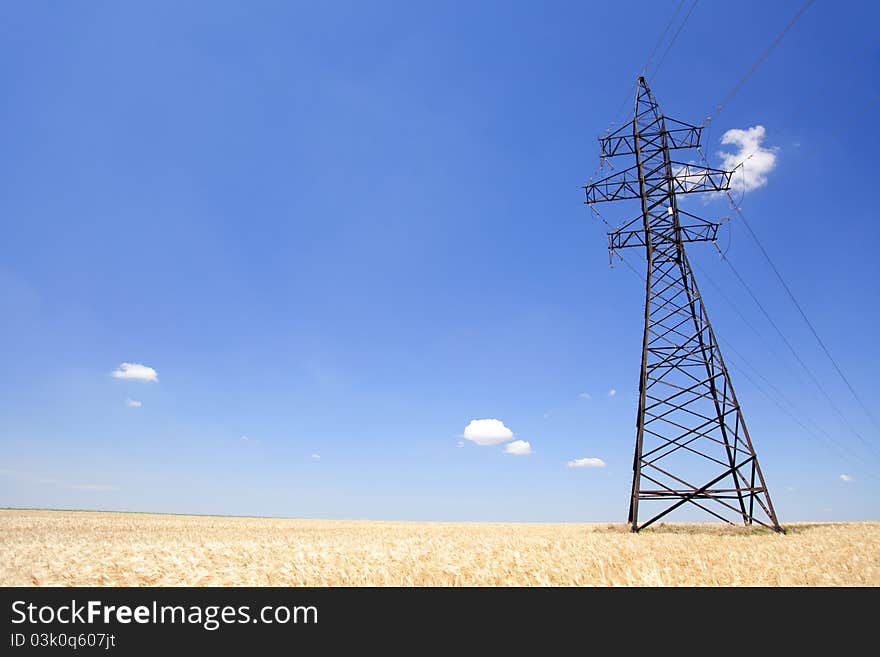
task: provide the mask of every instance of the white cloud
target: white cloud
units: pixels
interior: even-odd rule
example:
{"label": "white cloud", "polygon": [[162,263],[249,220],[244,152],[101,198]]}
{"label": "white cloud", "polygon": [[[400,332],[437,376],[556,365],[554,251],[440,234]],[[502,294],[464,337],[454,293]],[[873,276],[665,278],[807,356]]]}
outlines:
{"label": "white cloud", "polygon": [[608,391],[608,395],[609,397],[613,397],[616,396],[617,392],[615,388],[614,390],[613,388]]}
{"label": "white cloud", "polygon": [[457,447],[459,448],[463,448],[465,444],[463,440],[459,440],[457,443]]}
{"label": "white cloud", "polygon": [[242,435],[241,438],[242,441],[249,441],[250,439],[248,436],[244,435]]}
{"label": "white cloud", "polygon": [[602,459],[593,457],[586,457],[571,460],[567,462],[567,467],[572,468],[602,468],[606,467],[606,463]]}
{"label": "white cloud", "polygon": [[847,483],[852,482],[856,479],[852,476],[847,474],[841,474],[840,476],[840,480]]}
{"label": "white cloud", "polygon": [[321,458],[320,454],[314,453],[310,457],[314,460],[320,460]]}
{"label": "white cloud", "polygon": [[127,398],[125,402],[128,407],[136,408],[140,408],[142,406],[142,402],[128,398]]}
{"label": "white cloud", "polygon": [[513,432],[503,424],[503,422],[497,419],[476,419],[471,421],[466,427],[463,434],[463,438],[471,441],[478,445],[494,445],[506,442],[512,440],[514,436]]}
{"label": "white cloud", "polygon": [[765,127],[758,125],[747,129],[731,129],[724,133],[721,140],[722,144],[735,146],[738,150],[732,153],[723,151],[719,151],[718,155],[722,158],[722,168],[729,171],[741,164],[740,168],[735,172],[731,184],[731,188],[743,192],[748,192],[761,187],[767,184],[767,174],[776,167],[776,148],[771,149],[762,146],[762,142],[765,136]]}
{"label": "white cloud", "polygon": [[588,400],[592,399],[592,397],[590,393],[586,392],[579,393],[579,397],[583,399]]}
{"label": "white cloud", "polygon": [[527,455],[531,454],[532,452],[531,446],[529,442],[521,440],[516,440],[506,445],[504,451],[506,453],[518,456]]}
{"label": "white cloud", "polygon": [[114,378],[123,379],[139,380],[143,381],[154,382],[158,382],[158,376],[156,370],[150,367],[141,364],[124,362],[115,370],[111,374]]}

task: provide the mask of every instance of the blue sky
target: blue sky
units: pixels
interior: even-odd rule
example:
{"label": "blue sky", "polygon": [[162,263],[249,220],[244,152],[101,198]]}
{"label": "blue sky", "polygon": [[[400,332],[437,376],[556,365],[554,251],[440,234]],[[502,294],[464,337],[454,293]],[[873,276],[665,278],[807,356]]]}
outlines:
{"label": "blue sky", "polygon": [[[609,270],[604,227],[583,204],[582,186],[597,165],[597,137],[611,123],[678,2],[432,3],[20,3],[2,8],[0,208],[0,363],[0,505],[311,517],[478,520],[625,520],[630,481],[644,286],[622,265]],[[815,3],[704,134],[709,161],[721,165],[725,132],[764,125],[765,182],[744,194],[741,208],[873,415],[878,416],[878,269],[874,189],[880,8],[865,3]],[[797,315],[737,218],[718,241],[801,354],[872,449],[863,445],[838,419],[709,244],[692,245],[691,258],[718,287],[699,279],[717,333],[851,455],[845,458],[801,429],[735,367],[753,372],[721,343],[781,520],[880,518],[879,432],[849,394]],[[702,1],[650,82],[667,115],[695,123],[707,117],[800,6],[800,1],[719,3]],[[461,438],[473,419],[498,419],[533,452],[517,455]],[[731,213],[725,200],[688,200],[686,208],[716,220]],[[123,362],[154,368],[157,382],[111,376]],[[628,208],[602,207],[613,222],[628,219]],[[566,467],[579,458],[601,459],[605,467]]]}

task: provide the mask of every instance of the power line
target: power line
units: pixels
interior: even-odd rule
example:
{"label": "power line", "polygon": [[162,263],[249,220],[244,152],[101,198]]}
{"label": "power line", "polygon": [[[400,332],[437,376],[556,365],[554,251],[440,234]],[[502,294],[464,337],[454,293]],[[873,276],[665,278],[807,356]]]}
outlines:
{"label": "power line", "polygon": [[[831,138],[820,143],[805,153],[799,155],[798,161],[802,161],[814,156],[817,152],[830,143],[831,139],[839,139],[842,134],[850,127],[849,123],[860,118],[871,110],[880,100],[880,95],[874,95],[862,109],[850,119],[846,121],[841,129],[827,136]],[[787,127],[793,123],[794,119],[805,111],[805,107],[806,103],[803,103],[801,109],[794,113],[782,127],[777,129],[778,132],[783,132]],[[736,165],[733,169],[734,171],[742,166],[749,160],[764,149],[762,146],[758,146],[747,156]],[[783,178],[791,173],[791,169],[774,177],[777,180]],[[819,92],[823,91],[827,85],[820,88]]]}
{"label": "power line", "polygon": [[[858,464],[858,456],[837,441],[766,377],[738,350],[725,338],[718,336],[719,340],[723,341],[734,355],[751,368],[792,410],[784,408],[780,402],[755,382],[753,378],[739,367],[736,368],[765,396],[804,429],[816,438],[820,437],[817,431],[824,435],[826,441],[836,449],[837,453],[847,459],[854,459]],[[756,333],[776,357],[784,361],[761,333],[729,299],[718,284],[700,267],[696,267],[702,277],[708,281],[721,294],[725,301],[740,317],[749,328]],[[620,258],[635,275],[641,279],[640,275],[622,255],[618,254]],[[806,418],[813,427],[806,425],[798,416]],[[778,332],[778,327],[770,318],[770,322]],[[763,311],[763,306],[753,297]],[[733,270],[737,277],[739,272]],[[732,268],[732,263],[727,264]]]}
{"label": "power line", "polygon": [[[880,430],[880,423],[870,411],[824,343],[815,328],[755,233],[728,189],[725,194],[731,206],[742,221],[789,298],[839,375],[857,402],[876,427]],[[850,430],[857,435],[863,443],[873,448],[839,410],[811,372],[807,368],[749,288],[745,286],[750,294],[805,370]],[[813,0],[808,0],[771,45],[758,59],[757,64],[763,61],[811,4]],[[709,163],[701,147],[698,147],[698,152],[704,164],[708,167]],[[749,74],[735,87],[736,92],[758,66],[754,66]],[[742,284],[746,284],[735,271],[729,259],[724,258]],[[723,103],[716,112],[717,114],[729,100]],[[879,97],[875,97],[869,108],[874,104]],[[709,116],[704,124],[713,119]]]}
{"label": "power line", "polygon": [[[644,75],[651,63],[659,47],[662,43],[684,4],[685,0],[680,0],[678,5],[673,13],[642,68],[642,74]],[[612,114],[613,118],[611,122],[604,132],[606,137],[622,117],[627,103],[632,97],[631,91],[629,91],[618,106],[616,111]],[[601,167],[602,158],[600,156],[600,165],[594,172],[594,176]],[[676,33],[676,37],[684,25],[684,22]],[[698,0],[695,0],[690,12],[692,11]],[[688,20],[686,16],[685,22]],[[664,51],[664,58],[666,53]]]}
{"label": "power line", "polygon": [[[839,139],[850,128],[849,121],[857,120],[866,114],[874,108],[880,100],[880,95],[875,95],[870,101],[839,130],[831,133],[825,141],[814,146],[809,150],[798,157],[796,162],[802,162],[814,156],[825,147],[826,147],[835,139]],[[793,169],[789,169],[775,176],[775,180],[780,180],[790,175]],[[744,162],[752,157],[750,155]]]}
{"label": "power line", "polygon": [[[735,211],[742,221],[751,237],[756,244],[789,298],[830,362],[857,402],[876,428],[880,429],[880,423],[872,413],[854,387],[822,339],[778,269],[749,223],[738,204],[733,199],[728,191],[726,196]],[[875,95],[869,103],[855,118],[860,117],[872,108],[880,99],[880,95]],[[821,147],[816,147],[810,152],[800,158],[805,159],[815,154]],[[737,166],[741,166],[756,153],[758,148]]]}
{"label": "power line", "polygon": [[[748,285],[736,270],[731,261],[722,254],[722,258],[759,308],[786,346],[834,411],[853,434],[867,447],[873,450],[874,446],[852,425],[801,357]],[[743,221],[753,239],[759,247],[789,297],[841,377],[855,398],[874,424],[878,424],[876,419],[864,403],[822,340],[790,289],[742,213],[741,209],[728,191],[726,195],[733,208]],[[698,150],[704,164],[708,165],[707,158],[700,147]],[[632,271],[637,274],[630,264],[621,255],[621,259]],[[788,25],[785,31],[791,28],[793,22]]]}
{"label": "power line", "polygon": [[[775,392],[790,408],[786,408],[781,402],[755,381],[752,376],[734,363],[731,364],[761,393],[786,415],[792,419],[815,439],[826,442],[836,453],[851,464],[861,466],[861,460],[858,455],[846,446],[833,438],[829,433],[805,413],[768,379],[740,352],[728,340],[718,336],[728,347],[737,358],[749,367],[764,381],[772,388]],[[629,261],[618,251],[614,252],[633,274],[637,278],[641,281],[642,277]],[[766,316],[766,311],[763,306],[754,296],[751,290],[728,260],[728,264],[749,292],[753,299]],[[737,312],[746,324],[760,336],[763,335],[734,307]],[[700,274],[721,292],[721,288],[700,269]],[[780,330],[773,320],[768,316],[766,317],[779,333]],[[805,423],[800,417],[806,418],[813,427]],[[782,339],[793,349],[784,336],[780,333]],[[806,369],[806,365],[798,358],[802,366]],[[818,387],[822,389],[816,380],[811,376]],[[831,406],[836,408],[830,399]]]}
{"label": "power line", "polygon": [[731,90],[717,106],[712,114],[704,120],[702,127],[707,126],[713,118],[717,116],[736,95],[792,28],[811,5],[814,0],[806,0],[795,15],[771,43],[758,57],[746,73],[734,86]]}
{"label": "power line", "polygon": [[641,276],[632,264],[621,254],[619,250],[612,251],[638,279],[642,280]]}
{"label": "power line", "polygon": [[[860,50],[841,65],[837,66],[831,74],[826,74],[824,83],[803,101],[799,103],[796,111],[787,115],[787,120],[780,128],[776,128],[777,133],[783,132],[795,123],[798,118],[811,106],[810,102],[828,89],[831,84],[852,77],[857,69],[852,65],[862,57],[869,54],[877,47],[872,43]],[[813,156],[830,142],[826,140],[798,157],[800,162]],[[875,104],[880,100],[880,96],[875,95],[863,109],[849,121],[857,119],[872,109]],[[765,149],[759,145],[733,168],[733,171],[741,167],[749,160]],[[709,136],[712,126],[707,124],[714,118],[710,115],[703,123],[706,128],[706,135],[705,143],[711,143]],[[831,138],[838,138],[845,131],[846,126],[841,130],[831,134]],[[775,179],[783,178],[791,173],[790,169],[783,173],[776,175]]]}
{"label": "power line", "polygon": [[611,132],[613,128],[624,113],[626,102],[632,98],[632,91],[630,88],[626,95],[618,106],[616,111],[613,115],[614,118],[606,129],[603,135],[607,136]]}
{"label": "power line", "polygon": [[861,407],[876,427],[880,430],[880,424],[865,404],[822,339],[778,269],[742,212],[739,208],[734,208],[747,229],[750,235],[768,263],[794,306],[838,374]]}
{"label": "power line", "polygon": [[[815,439],[820,439],[819,435],[802,421],[797,415],[786,408],[776,399],[758,384],[744,369],[728,359],[728,362],[754,386],[757,390],[771,401],[775,406],[789,417]],[[860,468],[863,465],[858,456],[849,451],[845,451],[840,443],[832,440],[829,434],[823,430],[823,433],[829,438],[828,443],[837,453],[841,457],[849,463]],[[869,469],[863,471],[868,473],[872,478],[879,479],[875,474]],[[729,348],[730,343],[725,341]],[[794,409],[799,413],[798,409]]]}
{"label": "power line", "polygon": [[[726,305],[734,311],[742,321],[759,339],[770,352],[781,362],[785,364],[790,373],[794,374],[789,361],[781,356],[773,346],[762,331],[761,331],[754,325],[724,291],[721,286],[717,283],[709,275],[704,268],[694,264],[695,269],[699,272],[701,277],[709,282],[712,287],[718,291]],[[722,259],[727,257],[722,253]]]}
{"label": "power line", "polygon": [[663,62],[686,24],[687,24],[689,18],[699,1],[700,0],[694,0],[690,8],[666,49],[656,67],[650,77],[652,80],[661,67]]}
{"label": "power line", "polygon": [[775,394],[793,410],[801,415],[805,414],[771,381],[761,373],[759,369],[752,364],[740,351],[735,348],[731,342],[722,336],[718,336],[719,340],[727,345],[727,349],[750,368]]}
{"label": "power line", "polygon": [[680,0],[676,10],[674,11],[661,35],[657,41],[646,62],[642,69],[642,75],[645,75],[653,59],[653,58],[673,23],[676,16],[677,16],[684,4],[685,0]]}
{"label": "power line", "polygon": [[[644,76],[653,59],[659,47],[662,43],[684,4],[684,0],[680,0],[678,5],[666,25],[660,36],[657,40],[642,69],[642,74]],[[622,117],[628,100],[633,96],[629,92],[623,99],[614,114],[611,122],[604,132],[603,137],[609,135]],[[684,27],[697,4],[700,0],[694,0],[687,14],[677,30],[671,42],[663,54],[660,61],[655,69],[655,75],[659,68],[678,36]],[[600,153],[599,162],[589,179],[590,183],[598,173],[604,166],[606,159]]]}
{"label": "power line", "polygon": [[745,289],[792,354],[831,407],[851,432],[867,447],[873,451],[877,450],[850,422],[830,396],[824,387],[804,361],[752,290],[733,265],[728,257],[724,261],[731,270],[736,278]]}
{"label": "power line", "polygon": [[[830,444],[837,448],[839,453],[843,454],[844,446],[836,441],[826,430],[817,423],[771,381],[761,373],[759,369],[755,366],[725,338],[719,336],[720,340],[727,344],[728,348],[744,363],[754,371],[756,375],[774,391],[797,415],[797,417],[790,412],[786,411],[788,415],[795,419],[799,424],[813,435],[818,437],[815,431],[803,423],[799,418],[802,417],[809,421],[811,425],[825,436]],[[778,406],[780,406],[773,397],[761,389],[747,373],[742,373],[760,390]]]}

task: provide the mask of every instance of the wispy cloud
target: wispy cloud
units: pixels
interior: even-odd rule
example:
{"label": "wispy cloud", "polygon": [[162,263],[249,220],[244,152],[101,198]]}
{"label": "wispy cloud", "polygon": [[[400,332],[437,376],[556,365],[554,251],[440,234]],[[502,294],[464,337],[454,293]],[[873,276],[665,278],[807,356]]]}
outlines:
{"label": "wispy cloud", "polygon": [[588,400],[592,399],[592,397],[590,393],[586,392],[583,392],[578,395],[581,399]]}
{"label": "wispy cloud", "polygon": [[128,407],[137,408],[143,407],[142,406],[142,402],[140,401],[127,398],[125,402]]}
{"label": "wispy cloud", "polygon": [[767,148],[762,145],[765,135],[765,127],[760,125],[744,129],[731,129],[724,133],[721,140],[722,145],[733,145],[737,150],[733,152],[719,151],[718,155],[722,158],[722,168],[729,171],[739,166],[735,173],[731,182],[731,188],[741,192],[748,192],[766,185],[768,181],[767,175],[776,165],[776,148]]}
{"label": "wispy cloud", "polygon": [[853,476],[846,474],[841,474],[839,478],[840,478],[840,480],[847,483],[855,481],[855,479]]}
{"label": "wispy cloud", "polygon": [[529,442],[521,440],[516,440],[506,445],[504,451],[509,454],[517,456],[522,456],[531,454],[532,452],[531,446]]}
{"label": "wispy cloud", "polygon": [[93,491],[110,491],[119,489],[115,486],[104,484],[80,483],[72,484],[53,478],[36,475],[26,472],[8,469],[0,469],[0,476],[6,476],[31,484],[51,486],[74,490]]}
{"label": "wispy cloud", "polygon": [[321,459],[321,455],[317,453],[313,453],[310,457],[314,460],[319,460]]}
{"label": "wispy cloud", "polygon": [[501,421],[497,419],[476,419],[470,421],[468,425],[464,428],[463,438],[481,446],[496,445],[512,440],[514,436],[513,432]]}
{"label": "wispy cloud", "polygon": [[111,376],[118,379],[135,380],[151,382],[158,382],[158,376],[156,370],[143,364],[123,362],[118,368],[111,373]]}
{"label": "wispy cloud", "polygon": [[617,392],[616,389],[613,388],[608,391],[608,395],[609,397],[613,397],[616,396]]}
{"label": "wispy cloud", "polygon": [[602,459],[594,457],[585,457],[571,460],[567,462],[567,467],[572,468],[602,468],[606,467],[606,463]]}

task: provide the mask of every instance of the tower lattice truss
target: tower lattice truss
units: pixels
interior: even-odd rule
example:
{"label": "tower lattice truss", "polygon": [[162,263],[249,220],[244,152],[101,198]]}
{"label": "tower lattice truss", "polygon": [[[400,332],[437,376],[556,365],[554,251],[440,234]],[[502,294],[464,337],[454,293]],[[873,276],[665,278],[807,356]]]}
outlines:
{"label": "tower lattice truss", "polygon": [[[636,164],[585,187],[587,204],[628,199],[640,201],[641,214],[609,234],[609,250],[642,248],[647,256],[646,298],[635,451],[629,521],[634,532],[648,526],[682,506],[692,505],[728,523],[756,523],[781,530],[745,422],[685,251],[685,242],[714,241],[719,226],[678,208],[677,195],[701,192],[722,192],[729,189],[732,173],[673,160],[671,152],[700,146],[701,128],[664,117],[644,78],[639,78],[633,120],[600,140],[602,157],[634,156]],[[649,518],[639,523],[640,512]]]}

